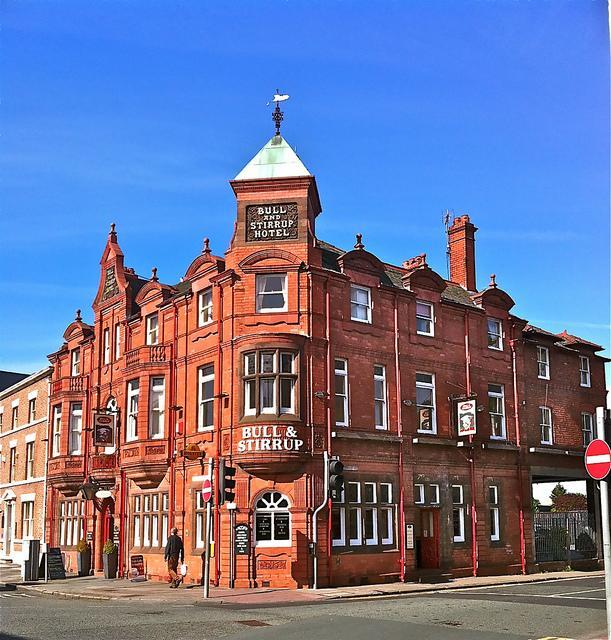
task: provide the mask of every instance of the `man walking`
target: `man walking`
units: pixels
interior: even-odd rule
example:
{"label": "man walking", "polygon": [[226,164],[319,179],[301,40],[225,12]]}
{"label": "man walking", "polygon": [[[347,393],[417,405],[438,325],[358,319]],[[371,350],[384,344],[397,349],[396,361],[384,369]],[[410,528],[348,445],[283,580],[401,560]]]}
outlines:
{"label": "man walking", "polygon": [[179,558],[181,563],[184,562],[184,548],[182,539],[178,535],[178,528],[172,528],[171,533],[166,544],[164,558],[167,561],[168,571],[171,581],[170,588],[178,588],[182,579],[177,572]]}

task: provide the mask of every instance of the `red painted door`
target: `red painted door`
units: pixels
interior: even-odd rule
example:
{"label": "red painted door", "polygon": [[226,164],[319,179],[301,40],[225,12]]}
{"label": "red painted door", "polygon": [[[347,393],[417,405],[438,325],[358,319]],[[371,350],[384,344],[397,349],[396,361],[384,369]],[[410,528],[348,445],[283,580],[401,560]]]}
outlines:
{"label": "red painted door", "polygon": [[434,569],[439,567],[439,514],[438,510],[424,509],[420,511],[421,518],[420,539],[420,568]]}

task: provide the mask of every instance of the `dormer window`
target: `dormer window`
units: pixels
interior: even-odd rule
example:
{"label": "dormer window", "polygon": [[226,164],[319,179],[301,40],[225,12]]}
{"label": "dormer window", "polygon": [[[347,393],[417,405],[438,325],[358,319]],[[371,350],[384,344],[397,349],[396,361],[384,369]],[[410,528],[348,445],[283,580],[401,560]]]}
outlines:
{"label": "dormer window", "polygon": [[371,299],[371,292],[370,288],[356,285],[351,285],[350,297],[351,303],[351,319],[355,321],[366,323],[372,323],[372,316],[371,312],[372,308]]}
{"label": "dormer window", "polygon": [[213,312],[212,289],[209,288],[199,293],[198,300],[198,323],[200,327],[211,323],[213,319]]}
{"label": "dormer window", "polygon": [[420,301],[416,301],[416,327],[418,335],[434,336],[434,323],[433,306],[431,303]]}
{"label": "dormer window", "polygon": [[158,314],[154,313],[146,317],[146,345],[154,345],[158,344]]}
{"label": "dormer window", "polygon": [[286,274],[271,274],[267,275],[256,275],[256,310],[258,313],[275,312],[282,312],[287,310],[287,295]]}
{"label": "dormer window", "polygon": [[80,376],[80,349],[78,348],[71,351],[71,376]]}
{"label": "dormer window", "polygon": [[501,320],[490,318],[487,319],[488,348],[496,350],[503,350],[503,339],[502,324]]}

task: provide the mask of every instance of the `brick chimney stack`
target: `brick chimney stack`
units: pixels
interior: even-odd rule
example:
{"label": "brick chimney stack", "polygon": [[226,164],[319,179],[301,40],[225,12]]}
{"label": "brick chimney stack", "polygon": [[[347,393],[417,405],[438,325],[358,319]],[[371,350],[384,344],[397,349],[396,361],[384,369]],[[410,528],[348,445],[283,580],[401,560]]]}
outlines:
{"label": "brick chimney stack", "polygon": [[450,280],[462,286],[469,291],[476,291],[475,252],[475,233],[478,229],[471,223],[468,215],[464,215],[454,219],[452,225],[448,231],[448,238],[450,254]]}

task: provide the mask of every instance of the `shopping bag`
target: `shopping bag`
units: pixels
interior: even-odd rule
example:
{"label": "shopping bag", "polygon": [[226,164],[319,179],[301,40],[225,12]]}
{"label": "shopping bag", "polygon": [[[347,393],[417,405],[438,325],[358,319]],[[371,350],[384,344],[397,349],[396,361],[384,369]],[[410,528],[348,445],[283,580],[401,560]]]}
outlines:
{"label": "shopping bag", "polygon": [[180,575],[184,577],[185,575],[186,577],[188,567],[187,566],[184,562],[180,566]]}

